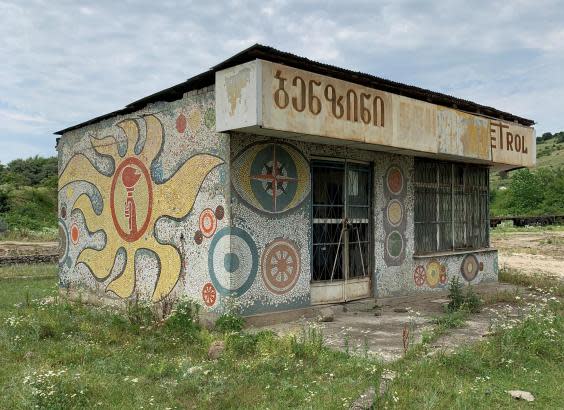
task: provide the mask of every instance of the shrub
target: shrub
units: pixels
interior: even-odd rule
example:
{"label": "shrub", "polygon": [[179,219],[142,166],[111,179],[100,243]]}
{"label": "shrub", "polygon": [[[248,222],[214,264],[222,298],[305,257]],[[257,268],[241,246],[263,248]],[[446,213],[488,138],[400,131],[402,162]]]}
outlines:
{"label": "shrub", "polygon": [[463,285],[460,281],[459,276],[454,276],[449,283],[449,293],[448,297],[450,301],[447,307],[447,312],[454,312],[462,310],[466,310],[471,313],[475,313],[479,312],[483,303],[479,297],[474,291],[472,287],[468,285],[466,292],[463,291]]}
{"label": "shrub", "polygon": [[198,317],[200,309],[200,305],[194,301],[188,300],[182,300],[177,302],[172,310],[171,314],[166,321],[166,327],[170,330],[181,333],[185,336],[196,336],[196,334],[200,329],[199,321]]}
{"label": "shrub", "polygon": [[216,321],[215,326],[216,330],[222,333],[239,332],[243,329],[244,325],[244,320],[241,316],[232,312],[222,314]]}

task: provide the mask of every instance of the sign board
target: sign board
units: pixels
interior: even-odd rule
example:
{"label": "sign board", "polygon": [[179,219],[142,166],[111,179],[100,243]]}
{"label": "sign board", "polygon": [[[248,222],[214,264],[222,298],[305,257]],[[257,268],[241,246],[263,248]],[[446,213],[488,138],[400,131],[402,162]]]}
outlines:
{"label": "sign board", "polygon": [[236,130],[261,134],[269,131],[331,138],[337,143],[354,144],[367,148],[434,154],[439,157],[495,164],[508,168],[535,165],[536,152],[534,128],[493,119],[366,87],[349,82],[262,60],[255,61],[216,72],[216,122],[218,131]]}

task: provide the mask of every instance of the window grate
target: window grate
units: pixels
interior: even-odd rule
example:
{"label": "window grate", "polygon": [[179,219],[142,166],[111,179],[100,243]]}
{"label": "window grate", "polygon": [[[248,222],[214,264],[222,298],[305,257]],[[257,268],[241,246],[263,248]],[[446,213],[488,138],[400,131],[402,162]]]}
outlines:
{"label": "window grate", "polygon": [[417,158],[415,162],[414,184],[415,188],[415,251],[419,254],[441,251],[484,248],[489,246],[489,170],[484,167],[430,160]]}

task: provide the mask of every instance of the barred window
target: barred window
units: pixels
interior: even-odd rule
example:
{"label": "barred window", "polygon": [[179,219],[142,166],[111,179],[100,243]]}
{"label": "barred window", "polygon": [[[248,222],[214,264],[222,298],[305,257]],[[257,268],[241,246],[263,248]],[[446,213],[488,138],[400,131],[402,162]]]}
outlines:
{"label": "barred window", "polygon": [[415,190],[415,253],[420,254],[442,251],[484,248],[489,246],[489,170],[485,167],[415,158],[414,182]]}

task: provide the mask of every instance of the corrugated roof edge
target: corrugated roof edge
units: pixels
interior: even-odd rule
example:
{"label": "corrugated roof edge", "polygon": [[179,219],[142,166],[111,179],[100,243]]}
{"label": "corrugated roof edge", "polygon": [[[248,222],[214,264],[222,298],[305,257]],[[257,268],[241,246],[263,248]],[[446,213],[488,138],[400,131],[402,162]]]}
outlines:
{"label": "corrugated roof edge", "polygon": [[122,109],[92,119],[87,121],[56,132],[55,135],[61,135],[69,131],[89,125],[114,116],[130,113],[143,108],[150,103],[161,101],[172,101],[182,98],[183,93],[213,84],[215,72],[221,70],[257,59],[261,59],[328,76],[365,86],[435,104],[508,121],[515,121],[526,126],[531,126],[536,123],[532,120],[528,119],[466,100],[414,86],[388,80],[373,75],[341,68],[318,62],[270,47],[259,44],[255,44],[229,58],[205,72],[191,78],[186,81],[133,102]]}

